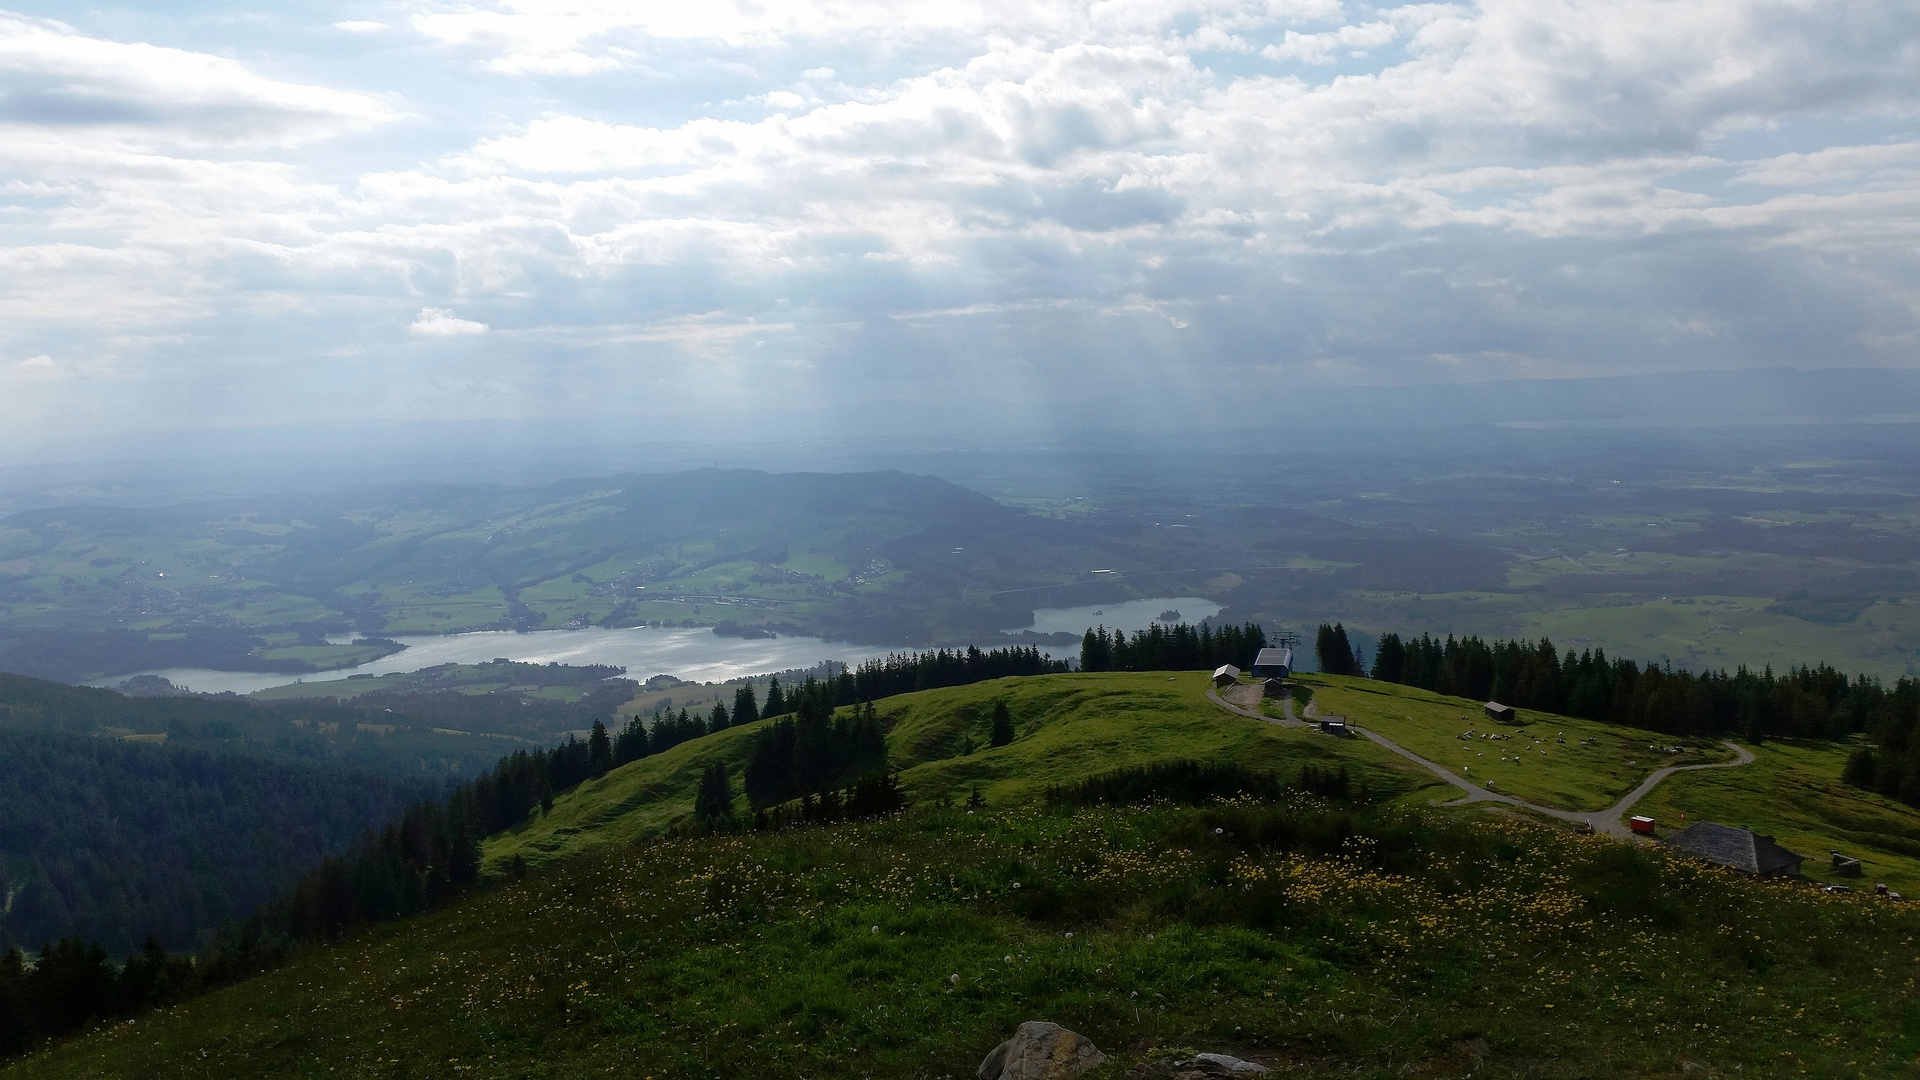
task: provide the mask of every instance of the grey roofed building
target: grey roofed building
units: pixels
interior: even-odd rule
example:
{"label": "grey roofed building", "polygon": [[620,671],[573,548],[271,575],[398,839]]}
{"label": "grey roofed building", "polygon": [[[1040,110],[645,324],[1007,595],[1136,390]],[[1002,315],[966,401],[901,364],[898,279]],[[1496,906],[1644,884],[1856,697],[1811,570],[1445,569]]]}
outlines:
{"label": "grey roofed building", "polygon": [[1251,674],[1257,677],[1287,678],[1291,673],[1292,650],[1284,647],[1267,647],[1260,650],[1251,669]]}
{"label": "grey roofed building", "polygon": [[1232,665],[1222,665],[1213,672],[1211,681],[1218,687],[1237,684],[1240,670]]}
{"label": "grey roofed building", "polygon": [[1758,876],[1798,875],[1803,857],[1778,845],[1772,836],[1757,834],[1747,828],[1739,828],[1708,822],[1699,822],[1668,837],[1664,842],[1675,850]]}

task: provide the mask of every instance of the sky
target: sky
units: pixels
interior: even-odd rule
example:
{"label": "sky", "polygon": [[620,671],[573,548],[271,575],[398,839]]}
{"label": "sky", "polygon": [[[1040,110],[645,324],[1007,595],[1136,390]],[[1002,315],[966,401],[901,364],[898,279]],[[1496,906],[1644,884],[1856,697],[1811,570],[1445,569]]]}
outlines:
{"label": "sky", "polygon": [[1888,0],[1506,0],[1373,6],[1336,0],[792,0],[173,3],[17,3],[0,12],[0,424],[13,440],[71,442],[164,429],[364,421],[610,418],[658,435],[703,422],[747,430],[804,412],[856,430],[863,415],[993,415],[1042,429],[1094,408],[1151,422],[1315,384],[1392,385],[1756,368],[1920,368],[1920,6]]}

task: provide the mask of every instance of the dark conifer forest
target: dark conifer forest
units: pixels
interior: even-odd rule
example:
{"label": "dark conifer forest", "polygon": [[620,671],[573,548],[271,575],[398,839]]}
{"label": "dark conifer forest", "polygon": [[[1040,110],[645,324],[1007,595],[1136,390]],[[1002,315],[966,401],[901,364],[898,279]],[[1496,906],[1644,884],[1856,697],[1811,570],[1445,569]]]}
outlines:
{"label": "dark conifer forest", "polygon": [[206,932],[226,921],[242,919],[281,894],[325,856],[345,849],[372,824],[391,818],[409,804],[441,790],[437,783],[383,778],[358,769],[276,761],[60,733],[0,730],[0,852],[6,856],[0,891],[12,899],[0,921],[0,948],[33,947],[67,935],[80,934],[119,956],[136,951],[150,934],[168,949],[198,948]]}

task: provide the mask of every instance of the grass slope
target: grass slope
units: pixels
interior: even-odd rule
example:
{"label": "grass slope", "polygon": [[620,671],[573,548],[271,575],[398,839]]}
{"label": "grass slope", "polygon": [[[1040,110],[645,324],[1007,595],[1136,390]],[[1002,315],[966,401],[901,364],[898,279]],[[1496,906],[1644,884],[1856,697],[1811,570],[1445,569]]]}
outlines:
{"label": "grass slope", "polygon": [[[1732,755],[1715,740],[1685,740],[1553,714],[1517,709],[1524,726],[1501,726],[1485,717],[1480,703],[1401,685],[1356,678],[1314,675],[1300,679],[1312,688],[1320,714],[1340,714],[1467,778],[1483,784],[1491,779],[1497,790],[1546,806],[1583,811],[1607,809],[1659,767],[1732,760]],[[1511,737],[1503,740],[1461,739],[1467,731]],[[1669,755],[1655,746],[1681,746],[1685,752]]]}
{"label": "grass slope", "polygon": [[[1304,677],[1321,712],[1342,714],[1427,758],[1479,781],[1495,780],[1499,790],[1548,806],[1580,810],[1608,808],[1657,767],[1731,758],[1714,741],[1684,740],[1562,716],[1519,710],[1526,727],[1500,727],[1484,719],[1477,702],[1369,680],[1315,675]],[[1631,812],[1655,817],[1662,837],[1695,820],[1750,826],[1809,859],[1802,871],[1813,880],[1862,884],[1831,874],[1827,852],[1835,848],[1864,861],[1867,885],[1879,880],[1908,895],[1920,897],[1920,810],[1840,782],[1850,745],[1813,742],[1771,741],[1747,746],[1757,759],[1745,767],[1675,773],[1634,806]],[[1468,729],[1514,735],[1512,741],[1459,740],[1456,735]],[[1684,754],[1649,753],[1654,745],[1686,746]],[[1566,744],[1552,741],[1564,731]]]}
{"label": "grass slope", "polygon": [[673,840],[583,855],[415,921],[369,928],[253,981],[37,1054],[7,1069],[8,1080],[169,1076],[391,1078],[769,1077],[961,1078],[1022,1020],[1048,1018],[1086,1034],[1113,1058],[1085,1080],[1114,1080],[1175,1047],[1234,1052],[1306,1077],[1909,1076],[1920,1039],[1914,960],[1920,910],[1864,896],[1829,896],[1507,818],[1413,808],[1350,815],[1302,798],[1289,805],[1093,810],[1070,816],[1024,810],[919,812],[879,823]]}
{"label": "grass slope", "polygon": [[[1910,897],[1920,897],[1920,810],[1843,783],[1840,778],[1850,746],[1775,740],[1753,747],[1757,761],[1743,768],[1679,774],[1648,795],[1635,811],[1657,818],[1664,833],[1692,821],[1707,820],[1734,825],[1749,825],[1759,832],[1774,835],[1783,846],[1808,858],[1802,873],[1809,878],[1863,888],[1880,881]],[[1837,849],[1864,862],[1862,879],[1843,878],[1831,872],[1829,849]]]}
{"label": "grass slope", "polygon": [[[913,801],[963,800],[976,784],[993,804],[1037,798],[1047,787],[1130,765],[1182,759],[1232,760],[1253,769],[1294,771],[1303,765],[1346,766],[1381,796],[1439,787],[1434,777],[1371,745],[1285,729],[1226,713],[1205,699],[1205,673],[1083,673],[1008,679],[892,697],[880,703],[888,727],[889,758]],[[703,768],[719,760],[739,768],[757,728],[749,725],[682,744],[665,753],[633,762],[556,800],[553,810],[488,843],[485,853],[486,867],[499,872],[517,855],[536,867],[556,857],[654,836],[689,813]],[[987,748],[989,719],[994,702],[1005,699],[1015,719],[1018,738],[1007,747]],[[968,737],[976,747],[970,755],[961,753]]]}

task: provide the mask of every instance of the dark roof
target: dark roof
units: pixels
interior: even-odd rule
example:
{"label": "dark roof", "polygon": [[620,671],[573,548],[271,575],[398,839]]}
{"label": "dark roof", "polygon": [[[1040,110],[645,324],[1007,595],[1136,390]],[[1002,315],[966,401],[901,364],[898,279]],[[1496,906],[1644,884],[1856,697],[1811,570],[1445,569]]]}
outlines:
{"label": "dark roof", "polygon": [[1267,647],[1260,650],[1252,666],[1256,669],[1272,667],[1281,667],[1291,669],[1292,654],[1291,649],[1283,647]]}
{"label": "dark roof", "polygon": [[1772,837],[1754,833],[1749,829],[1732,827],[1710,822],[1699,822],[1669,837],[1664,842],[1676,850],[1749,873],[1765,876],[1789,869],[1796,873],[1803,858],[1777,844]]}

